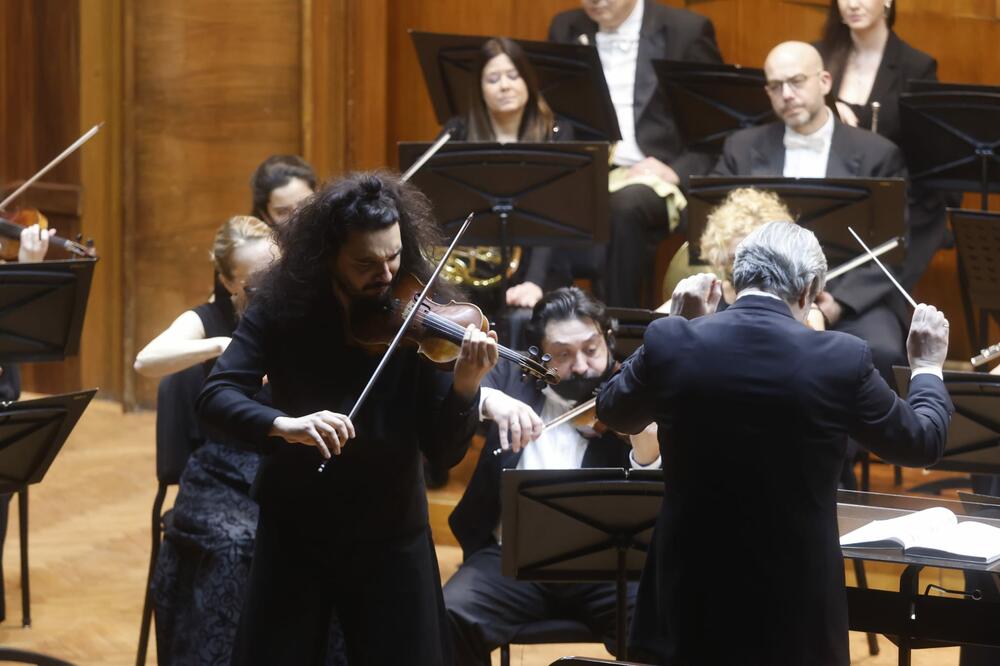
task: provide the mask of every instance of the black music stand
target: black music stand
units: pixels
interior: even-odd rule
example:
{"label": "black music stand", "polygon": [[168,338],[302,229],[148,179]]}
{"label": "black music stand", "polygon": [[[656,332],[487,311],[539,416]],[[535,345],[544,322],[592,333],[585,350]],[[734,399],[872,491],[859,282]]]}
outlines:
{"label": "black music stand", "polygon": [[649,324],[657,319],[667,316],[667,314],[643,309],[619,308],[607,308],[606,313],[611,322],[611,328],[614,339],[614,354],[617,359],[623,360],[632,354],[638,347],[642,345],[645,331]]}
{"label": "black music stand", "polygon": [[988,209],[988,193],[1000,191],[1000,87],[942,83],[931,81],[909,81],[909,91],[901,94],[899,102],[902,133],[900,145],[905,154],[911,179],[933,189],[981,193],[981,210]]}
{"label": "black music stand", "polygon": [[[847,230],[849,225],[872,247],[896,237],[905,237],[906,186],[905,179],[744,177],[692,177],[688,195],[688,239],[691,264],[700,264],[700,239],[707,223],[708,214],[733,188],[750,187],[775,192],[788,207],[797,223],[813,231],[822,245],[830,266],[837,266],[861,254],[861,249]],[[888,264],[901,264],[906,250],[901,246],[883,255],[882,261]]]}
{"label": "black music stand", "polygon": [[627,581],[639,579],[662,500],[664,489],[661,471],[590,468],[573,470],[504,470],[502,480],[502,574],[522,580],[542,581],[615,581],[617,594],[617,650],[619,659],[627,661]]}
{"label": "black music stand", "polygon": [[988,325],[990,316],[1000,322],[1000,213],[952,209],[947,210],[955,238],[958,262],[958,273],[971,346],[974,350],[989,346]]}
{"label": "black music stand", "polygon": [[[22,590],[22,626],[30,627],[30,592],[28,572],[27,487],[40,482],[96,392],[96,388],[72,393],[0,405],[0,493],[18,493]],[[23,650],[0,647],[0,661],[12,661],[37,664],[41,666],[66,666],[68,662]]]}
{"label": "black music stand", "polygon": [[[977,474],[1000,474],[1000,376],[985,373],[944,371],[943,375],[945,384],[955,408],[948,431],[946,447],[943,458],[930,469]],[[895,366],[894,371],[900,395],[906,396],[910,383],[910,368]],[[965,488],[969,485],[967,481],[956,486]]]}
{"label": "black music stand", "polygon": [[[555,114],[573,125],[576,139],[613,142],[621,139],[616,113],[610,97],[597,51],[594,46],[515,40],[523,48],[537,75],[541,93]],[[479,97],[480,84],[476,70],[480,47],[491,37],[432,33],[410,30],[439,125],[443,125],[453,116],[465,116],[473,99]]]}
{"label": "black music stand", "polygon": [[688,149],[716,154],[721,153],[724,140],[734,131],[755,126],[774,120],[773,109],[764,91],[766,80],[763,70],[730,65],[653,60],[653,65],[660,83],[666,94],[682,140]]}
{"label": "black music stand", "polygon": [[[608,241],[608,144],[575,142],[530,144],[526,143],[509,144],[458,142],[447,143],[410,180],[431,199],[437,217],[447,234],[453,234],[471,211],[478,214],[461,241],[466,245],[500,245],[505,266],[511,245],[587,246]],[[424,153],[430,143],[399,143],[400,168],[405,169]]]}
{"label": "black music stand", "polygon": [[78,352],[81,332],[96,259],[77,259],[23,264],[15,263],[0,264],[0,358],[5,363],[61,360]]}

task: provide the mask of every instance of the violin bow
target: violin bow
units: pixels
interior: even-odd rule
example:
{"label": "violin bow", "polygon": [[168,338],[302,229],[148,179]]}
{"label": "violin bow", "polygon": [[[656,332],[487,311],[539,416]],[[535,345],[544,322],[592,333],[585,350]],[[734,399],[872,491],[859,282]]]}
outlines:
{"label": "violin bow", "polygon": [[28,179],[25,181],[0,203],[0,210],[3,210],[10,203],[37,181],[49,171],[60,163],[93,137],[106,124],[102,121],[91,128],[62,152]]}
{"label": "violin bow", "polygon": [[[439,261],[420,294],[410,307],[410,310],[370,378],[348,415],[349,420],[353,421],[380,375],[398,347],[403,337],[435,282],[439,274],[462,236],[470,225],[475,213],[469,214],[453,239],[447,250]],[[318,471],[323,472],[331,457],[320,464]]]}

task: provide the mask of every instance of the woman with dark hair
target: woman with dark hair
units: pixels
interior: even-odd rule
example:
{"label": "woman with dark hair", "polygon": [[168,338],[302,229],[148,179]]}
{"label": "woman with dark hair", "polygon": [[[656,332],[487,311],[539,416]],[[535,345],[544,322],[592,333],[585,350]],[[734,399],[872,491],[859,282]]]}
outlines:
{"label": "woman with dark hair", "polygon": [[[455,128],[453,140],[508,143],[561,141],[572,140],[571,126],[557,123],[554,114],[540,91],[536,74],[523,48],[516,42],[506,37],[497,37],[486,40],[480,49],[476,71],[479,84],[470,89],[468,109],[464,117],[448,123]],[[498,319],[505,320],[500,326],[505,344],[515,347],[520,346],[520,330],[530,314],[528,310],[541,298],[544,290],[568,285],[571,281],[568,263],[554,260],[551,248],[540,246],[527,249],[521,261],[522,268],[512,278],[502,300],[493,310],[498,311]],[[522,309],[500,315],[503,306]]]}
{"label": "woman with dark hair", "polygon": [[317,178],[311,166],[303,159],[296,155],[273,155],[260,164],[255,170],[250,181],[252,196],[252,215],[274,227],[285,222],[300,202],[312,195],[316,188]]}
{"label": "woman with dark hair", "polygon": [[[202,422],[224,437],[265,451],[252,491],[260,510],[250,578],[233,655],[233,664],[318,664],[327,652],[327,629],[334,611],[341,622],[350,664],[448,664],[451,657],[436,557],[428,523],[427,500],[421,472],[421,454],[450,466],[461,460],[478,421],[479,382],[497,360],[496,335],[468,327],[451,374],[420,360],[412,348],[401,348],[385,361],[379,381],[353,419],[349,414],[381,358],[352,333],[359,318],[387,318],[386,308],[399,307],[390,290],[402,276],[428,277],[431,267],[426,257],[439,240],[428,200],[413,187],[386,173],[352,174],[322,189],[276,230],[281,257],[259,278],[257,291],[197,401]],[[270,406],[253,399],[266,375],[271,392]],[[386,341],[396,329],[385,321]],[[323,457],[329,461],[322,472],[317,470]]]}
{"label": "woman with dark hair", "polygon": [[[902,141],[899,105],[900,94],[906,91],[909,80],[937,80],[937,63],[933,57],[910,46],[892,30],[896,13],[895,0],[831,0],[821,42],[816,45],[833,80],[829,102],[836,110],[841,121],[852,126],[872,129],[900,146]],[[910,289],[923,274],[937,249],[944,243],[946,232],[943,196],[911,184],[909,212],[910,239],[901,282]],[[877,126],[873,127],[875,114],[872,107],[878,103]]]}

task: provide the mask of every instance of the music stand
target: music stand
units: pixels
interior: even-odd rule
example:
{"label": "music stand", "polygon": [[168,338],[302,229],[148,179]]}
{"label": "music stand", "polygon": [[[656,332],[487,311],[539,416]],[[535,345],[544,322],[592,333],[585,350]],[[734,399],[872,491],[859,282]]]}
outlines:
{"label": "music stand", "polygon": [[0,358],[4,363],[60,360],[78,353],[81,332],[96,259],[75,259],[32,263],[14,263],[0,264]]}
{"label": "music stand", "polygon": [[[813,231],[822,245],[830,266],[837,266],[863,253],[847,229],[849,225],[872,247],[896,237],[905,237],[906,186],[905,179],[745,177],[692,177],[688,195],[688,239],[690,264],[700,264],[700,238],[706,226],[709,213],[735,188],[748,187],[775,192],[788,207],[797,223]],[[882,262],[901,265],[905,250],[901,246],[883,255]]]}
{"label": "music stand", "polygon": [[606,313],[611,323],[611,330],[614,337],[614,354],[619,360],[623,360],[632,354],[643,342],[645,330],[654,320],[667,316],[667,314],[643,309],[619,308],[607,308]]}
{"label": "music stand", "polygon": [[[942,460],[931,466],[930,469],[980,474],[1000,474],[1000,376],[985,373],[944,371],[944,382],[955,408],[948,431],[946,447]],[[907,394],[910,382],[910,368],[894,366],[896,380],[901,397]]]}
{"label": "music stand", "polygon": [[504,470],[502,478],[502,574],[522,580],[543,581],[615,581],[617,594],[616,631],[618,659],[627,661],[627,579],[637,580],[641,572],[662,500],[664,489],[661,472],[647,470],[635,471],[618,468],[599,469],[591,468],[571,470]]}
{"label": "music stand", "polygon": [[[611,100],[596,47],[577,44],[561,44],[523,40],[514,40],[523,48],[537,75],[540,91],[555,114],[573,125],[576,139],[614,142],[621,139],[616,113]],[[480,84],[477,69],[480,47],[491,37],[433,33],[410,30],[413,41],[438,122],[442,125],[453,116],[465,116],[473,99],[479,96]]]}
{"label": "music stand", "polygon": [[[447,233],[453,234],[471,211],[478,214],[461,241],[467,245],[499,245],[505,266],[511,245],[587,247],[608,241],[608,143],[531,143],[506,144],[469,142],[449,142],[412,177],[411,182],[431,199],[436,216]],[[404,170],[425,152],[429,143],[399,143],[399,164]]]}
{"label": "music stand", "polygon": [[725,138],[734,131],[759,125],[774,120],[773,108],[764,92],[766,80],[763,70],[732,65],[653,60],[654,69],[667,97],[683,143],[689,150],[720,154]]}
{"label": "music stand", "polygon": [[1000,213],[952,209],[947,210],[955,238],[957,252],[958,274],[971,345],[974,350],[988,346],[988,315],[1000,321]]}
{"label": "music stand", "polygon": [[1000,191],[1000,87],[941,83],[932,81],[909,81],[909,91],[901,94],[899,100],[901,131],[900,146],[904,151],[911,179],[933,189],[975,192],[981,193],[981,210],[988,209],[988,193]]}

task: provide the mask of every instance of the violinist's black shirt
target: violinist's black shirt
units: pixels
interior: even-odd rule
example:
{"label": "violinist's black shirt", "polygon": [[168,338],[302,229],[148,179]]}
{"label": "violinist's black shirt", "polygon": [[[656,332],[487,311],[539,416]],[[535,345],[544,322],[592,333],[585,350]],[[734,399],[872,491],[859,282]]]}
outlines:
{"label": "violinist's black shirt", "polygon": [[[427,507],[422,474],[421,451],[433,461],[450,466],[461,460],[477,424],[478,393],[470,404],[458,399],[451,388],[451,375],[420,360],[413,349],[401,349],[392,357],[354,422],[357,437],[320,473],[316,470],[322,460],[316,448],[267,437],[275,417],[286,415],[296,417],[323,410],[347,414],[380,360],[348,342],[341,311],[332,301],[328,307],[312,306],[298,316],[280,321],[266,312],[260,303],[252,304],[240,322],[225,353],[218,359],[198,401],[199,415],[212,434],[256,446],[266,454],[254,485],[254,496],[264,509],[266,505],[301,520],[303,513],[315,513],[318,529],[334,541],[378,540],[411,534],[427,526]],[[272,391],[271,407],[252,400],[266,374]]]}

